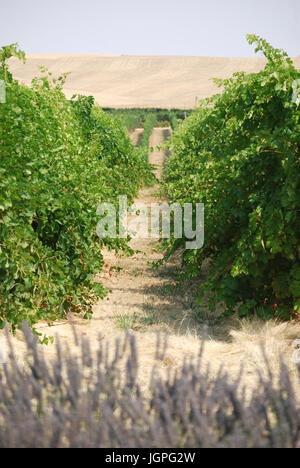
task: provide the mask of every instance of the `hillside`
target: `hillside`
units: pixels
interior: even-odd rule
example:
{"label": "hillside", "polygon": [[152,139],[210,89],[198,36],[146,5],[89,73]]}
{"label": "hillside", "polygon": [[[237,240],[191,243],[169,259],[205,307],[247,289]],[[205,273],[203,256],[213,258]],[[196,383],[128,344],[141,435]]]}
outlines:
{"label": "hillside", "polygon": [[[93,95],[102,107],[151,107],[174,108],[193,108],[197,99],[208,97],[216,92],[217,88],[210,79],[214,77],[225,78],[238,71],[257,72],[264,66],[265,60],[261,58],[223,58],[176,56],[120,56],[98,55],[28,55],[26,65],[13,59],[10,62],[10,68],[16,78],[21,80],[28,84],[32,78],[38,74],[38,67],[44,64],[55,76],[65,72],[71,72],[65,87],[65,92],[68,98],[74,94]],[[300,55],[295,61],[300,69]]]}

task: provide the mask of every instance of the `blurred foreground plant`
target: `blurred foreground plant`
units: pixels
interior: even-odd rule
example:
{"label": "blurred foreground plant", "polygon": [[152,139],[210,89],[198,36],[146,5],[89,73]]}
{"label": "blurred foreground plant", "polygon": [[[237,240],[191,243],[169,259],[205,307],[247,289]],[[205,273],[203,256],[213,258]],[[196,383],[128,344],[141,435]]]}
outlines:
{"label": "blurred foreground plant", "polygon": [[[28,328],[24,328],[27,347],[27,357],[21,366],[13,356],[13,347],[10,343],[10,356],[6,365],[0,367],[0,447],[149,447],[153,448],[178,447],[285,447],[300,448],[300,408],[297,402],[287,367],[282,361],[279,383],[275,384],[272,372],[268,371],[268,377],[259,376],[259,384],[251,397],[247,397],[241,383],[242,372],[238,379],[232,382],[224,371],[220,370],[218,376],[214,378],[202,362],[202,351],[196,364],[185,362],[180,372],[165,379],[159,378],[154,371],[150,389],[144,396],[138,382],[138,359],[134,337],[128,333],[123,341],[117,341],[113,350],[100,344],[96,353],[91,353],[88,340],[74,335],[78,351],[78,357],[63,352],[59,342],[55,359],[50,363],[45,360],[41,349]],[[166,347],[158,341],[156,360],[164,359]]]}

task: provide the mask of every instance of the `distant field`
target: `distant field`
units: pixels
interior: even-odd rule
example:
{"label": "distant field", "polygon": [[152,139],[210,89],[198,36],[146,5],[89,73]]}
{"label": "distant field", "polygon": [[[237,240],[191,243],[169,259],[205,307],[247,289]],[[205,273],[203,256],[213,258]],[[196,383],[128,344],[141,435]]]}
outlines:
{"label": "distant field", "polygon": [[[104,107],[124,108],[129,107],[151,107],[188,109],[194,107],[197,99],[208,97],[215,93],[218,89],[210,79],[214,77],[226,78],[238,71],[257,72],[264,66],[265,60],[261,58],[223,58],[176,56],[122,56],[88,55],[28,55],[26,65],[13,59],[10,62],[10,68],[16,78],[21,80],[28,84],[34,76],[38,75],[38,66],[43,65],[56,75],[66,72],[71,72],[65,87],[65,92],[68,98],[74,94],[93,95],[98,103]],[[295,61],[300,69],[300,55]]]}

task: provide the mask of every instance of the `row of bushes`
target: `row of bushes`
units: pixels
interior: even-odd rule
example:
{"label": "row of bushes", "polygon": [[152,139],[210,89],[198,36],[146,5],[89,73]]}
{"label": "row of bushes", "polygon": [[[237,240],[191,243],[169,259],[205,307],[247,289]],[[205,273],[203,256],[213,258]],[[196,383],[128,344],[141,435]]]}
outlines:
{"label": "row of bushes", "polygon": [[155,115],[155,126],[165,126],[167,125],[175,129],[179,123],[187,117],[192,111],[190,110],[174,109],[146,108],[136,108],[120,109],[104,108],[105,111],[116,117],[120,118],[128,130],[132,130],[136,128],[143,128],[147,122],[149,116]]}
{"label": "row of bushes", "polygon": [[103,262],[100,248],[105,244],[112,249],[127,248],[125,242],[117,239],[101,241],[96,237],[96,209],[99,202],[110,201],[115,203],[119,194],[125,194],[132,200],[142,184],[151,180],[150,168],[133,147],[126,130],[121,124],[94,104],[93,98],[76,96],[69,102],[62,92],[65,76],[54,79],[46,73],[42,78],[33,80],[30,88],[14,80],[8,71],[7,60],[11,55],[21,55],[15,45],[0,50],[1,67],[0,74],[6,85],[6,103],[0,105],[0,327],[9,321],[14,328],[25,318],[30,325],[41,319],[50,320],[62,317],[70,311],[81,311],[88,317],[91,312],[89,295],[92,291],[102,296],[104,291],[101,285],[94,285],[93,274],[101,270]]}
{"label": "row of bushes", "polygon": [[176,131],[169,145],[172,154],[167,163],[165,179],[165,190],[170,199],[182,204],[186,202],[205,203],[205,246],[199,250],[185,250],[185,239],[172,239],[164,244],[168,249],[168,255],[178,249],[183,249],[183,276],[197,276],[205,259],[210,258],[210,269],[207,279],[200,285],[199,304],[207,296],[210,308],[214,311],[218,303],[223,303],[226,314],[238,313],[241,317],[255,313],[265,318],[276,316],[287,319],[300,314],[300,116],[298,87],[300,73],[283,51],[273,48],[264,40],[255,36],[248,36],[249,44],[256,43],[256,51],[263,52],[267,60],[265,68],[257,74],[236,73],[231,79],[215,81],[224,88],[222,93],[201,102],[199,107]]}
{"label": "row of bushes", "polygon": [[144,157],[144,159],[148,159],[149,144],[150,138],[152,131],[156,124],[156,115],[153,113],[148,113],[147,115],[143,126],[144,130],[141,137],[139,144],[139,147],[143,153]]}

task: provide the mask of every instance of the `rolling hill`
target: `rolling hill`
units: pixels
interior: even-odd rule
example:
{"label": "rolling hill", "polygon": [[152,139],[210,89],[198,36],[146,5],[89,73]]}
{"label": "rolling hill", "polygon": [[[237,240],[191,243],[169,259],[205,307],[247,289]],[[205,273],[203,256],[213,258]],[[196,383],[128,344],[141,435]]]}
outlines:
{"label": "rolling hill", "polygon": [[[68,98],[75,94],[93,95],[98,103],[103,107],[125,108],[130,107],[193,108],[198,99],[210,96],[219,90],[210,79],[215,77],[222,78],[228,78],[236,71],[256,72],[263,68],[266,61],[262,58],[229,58],[178,56],[134,56],[84,55],[28,55],[26,65],[14,59],[10,60],[10,67],[14,77],[28,84],[34,76],[39,74],[38,66],[42,65],[47,67],[55,76],[65,72],[71,72],[64,89]],[[296,65],[300,68],[300,55],[295,61]]]}

